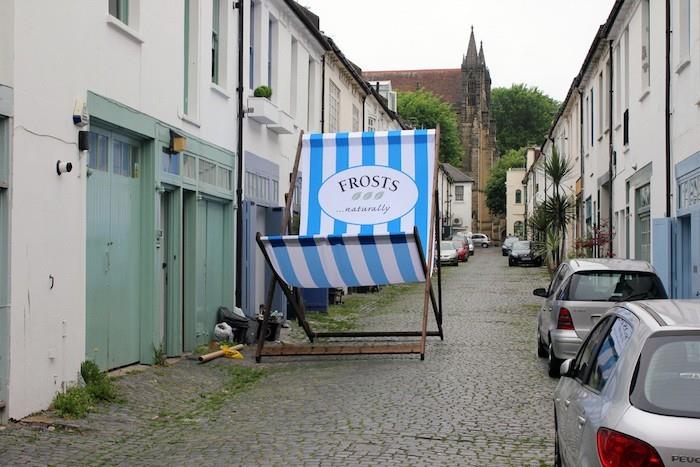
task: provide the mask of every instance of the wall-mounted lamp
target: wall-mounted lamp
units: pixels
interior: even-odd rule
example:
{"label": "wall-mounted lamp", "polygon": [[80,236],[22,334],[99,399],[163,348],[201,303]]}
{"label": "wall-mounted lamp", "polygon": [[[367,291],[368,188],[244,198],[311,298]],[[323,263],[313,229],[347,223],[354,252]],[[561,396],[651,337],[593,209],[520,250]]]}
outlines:
{"label": "wall-mounted lamp", "polygon": [[169,149],[171,153],[176,153],[183,152],[186,148],[187,140],[185,136],[179,134],[172,130],[170,130],[170,144]]}
{"label": "wall-mounted lamp", "polygon": [[63,162],[59,160],[58,160],[56,164],[56,171],[59,176],[65,173],[71,172],[73,167],[71,162]]}

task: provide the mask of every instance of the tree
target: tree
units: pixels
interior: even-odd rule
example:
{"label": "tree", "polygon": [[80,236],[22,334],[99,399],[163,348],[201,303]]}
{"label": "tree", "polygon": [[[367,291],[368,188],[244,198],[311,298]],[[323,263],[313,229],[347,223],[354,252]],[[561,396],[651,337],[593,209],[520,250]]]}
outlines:
{"label": "tree", "polygon": [[529,87],[524,84],[515,84],[508,88],[495,88],[492,92],[492,110],[497,130],[497,148],[501,154],[505,155],[506,151],[541,143],[545,137],[560,105],[557,101],[541,92],[537,87]]}
{"label": "tree", "polygon": [[448,103],[431,93],[423,90],[419,90],[412,92],[402,92],[398,94],[398,112],[401,117],[412,124],[417,128],[435,128],[440,124],[440,160],[457,166],[461,165],[462,154],[463,150],[459,139],[458,118],[456,114]]}
{"label": "tree", "polygon": [[488,208],[496,215],[505,215],[506,211],[506,176],[507,170],[513,167],[524,167],[526,150],[525,147],[517,150],[510,150],[500,157],[492,168],[486,187],[486,203]]}

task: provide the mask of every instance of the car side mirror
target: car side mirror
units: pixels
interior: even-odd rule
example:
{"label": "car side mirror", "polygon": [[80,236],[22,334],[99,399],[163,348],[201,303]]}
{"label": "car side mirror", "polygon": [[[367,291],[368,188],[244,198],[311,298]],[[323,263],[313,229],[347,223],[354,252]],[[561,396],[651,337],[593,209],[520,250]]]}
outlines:
{"label": "car side mirror", "polygon": [[560,375],[566,377],[573,377],[575,372],[575,369],[573,365],[573,359],[567,359],[561,364],[560,369]]}
{"label": "car side mirror", "polygon": [[544,288],[538,288],[533,290],[533,295],[545,298],[547,297],[547,290]]}

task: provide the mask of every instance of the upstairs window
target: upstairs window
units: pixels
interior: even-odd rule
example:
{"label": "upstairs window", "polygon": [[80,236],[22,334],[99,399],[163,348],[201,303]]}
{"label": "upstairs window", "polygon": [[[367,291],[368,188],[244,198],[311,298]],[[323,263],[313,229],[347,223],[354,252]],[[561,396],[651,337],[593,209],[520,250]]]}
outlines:
{"label": "upstairs window", "polygon": [[340,111],[340,89],[330,80],[329,93],[329,132],[333,133],[337,132],[339,127]]}
{"label": "upstairs window", "polygon": [[249,88],[252,89],[255,87],[255,50],[256,46],[255,35],[256,28],[255,27],[255,17],[256,13],[255,2],[252,1],[250,2],[249,25]]}
{"label": "upstairs window", "polygon": [[515,195],[515,203],[517,204],[521,204],[522,202],[522,191],[520,190],[516,190]]}
{"label": "upstairs window", "polygon": [[127,25],[129,24],[129,0],[109,0],[109,14],[122,22]]}
{"label": "upstairs window", "polygon": [[221,0],[212,0],[212,37],[211,52],[212,56],[211,69],[211,81],[216,84],[220,84],[220,71],[221,59],[220,54],[221,52],[220,47],[221,25]]}
{"label": "upstairs window", "polygon": [[456,185],[455,188],[455,201],[461,202],[464,201],[464,186],[460,185]]}
{"label": "upstairs window", "polygon": [[641,50],[642,84],[642,91],[646,91],[650,85],[650,25],[650,4],[649,0],[642,0],[642,25]]}
{"label": "upstairs window", "polygon": [[353,116],[352,131],[357,132],[361,131],[360,128],[360,113],[359,108],[355,105],[353,105]]}

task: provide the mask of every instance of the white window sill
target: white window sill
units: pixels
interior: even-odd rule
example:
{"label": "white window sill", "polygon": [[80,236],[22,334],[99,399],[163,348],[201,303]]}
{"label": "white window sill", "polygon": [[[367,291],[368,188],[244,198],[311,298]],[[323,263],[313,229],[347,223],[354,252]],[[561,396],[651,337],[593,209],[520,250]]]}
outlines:
{"label": "white window sill", "polygon": [[123,35],[139,45],[144,43],[144,39],[142,37],[138,32],[122,22],[118,19],[108,14],[106,21],[108,25]]}
{"label": "white window sill", "polygon": [[180,119],[187,123],[188,123],[197,127],[201,127],[201,122],[194,117],[183,113],[179,112],[179,115]]}
{"label": "white window sill", "polygon": [[231,99],[232,95],[224,88],[212,82],[210,85],[211,90],[218,94],[226,99]]}
{"label": "white window sill", "polygon": [[650,93],[650,89],[648,88],[646,88],[642,93],[638,100],[641,102],[646,99],[646,98]]}
{"label": "white window sill", "polygon": [[679,64],[676,68],[675,72],[676,74],[680,74],[681,72],[687,68],[690,63],[690,58],[686,56],[681,59]]}

